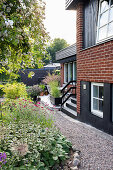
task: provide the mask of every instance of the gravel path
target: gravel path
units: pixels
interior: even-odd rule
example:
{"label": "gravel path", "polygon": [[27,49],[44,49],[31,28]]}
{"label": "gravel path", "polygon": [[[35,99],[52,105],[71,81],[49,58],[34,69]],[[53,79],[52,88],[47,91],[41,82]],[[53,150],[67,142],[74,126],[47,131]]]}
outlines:
{"label": "gravel path", "polygon": [[58,111],[58,112],[55,113],[55,123],[62,133],[64,135],[71,141],[74,147],[76,147],[76,149],[81,151],[81,165],[79,169],[82,170],[113,170],[113,136],[111,136],[88,125],[80,122],[69,117],[63,113]]}

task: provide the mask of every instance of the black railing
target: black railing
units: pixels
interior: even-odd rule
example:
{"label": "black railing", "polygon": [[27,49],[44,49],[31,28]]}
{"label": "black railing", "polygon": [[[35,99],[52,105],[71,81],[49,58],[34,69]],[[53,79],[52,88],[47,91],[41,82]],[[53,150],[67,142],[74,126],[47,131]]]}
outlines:
{"label": "black railing", "polygon": [[[68,82],[61,91],[63,94],[61,98],[62,103],[61,101],[61,108],[65,103],[72,95],[76,95],[76,81],[74,80],[69,82]],[[71,85],[72,82],[72,85],[75,85],[73,86],[71,86],[70,88],[69,87],[67,91],[66,88],[70,85]],[[73,89],[75,89],[75,94],[72,93]],[[67,97],[66,95],[71,91],[71,92]]]}

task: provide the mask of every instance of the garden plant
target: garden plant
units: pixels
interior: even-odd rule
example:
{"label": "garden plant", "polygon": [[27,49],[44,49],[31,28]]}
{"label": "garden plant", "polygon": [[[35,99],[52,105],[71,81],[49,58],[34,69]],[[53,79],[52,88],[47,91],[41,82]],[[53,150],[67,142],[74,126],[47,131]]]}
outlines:
{"label": "garden plant", "polygon": [[[24,98],[19,95],[13,98],[6,95],[5,99],[1,106],[0,125],[0,168],[4,170],[6,169],[11,170],[15,169],[25,170],[23,169],[40,170],[46,170],[55,169],[60,163],[68,158],[69,151],[71,147],[71,143],[61,134],[54,124],[54,111],[50,110],[47,105],[44,106],[39,102],[35,104],[25,94]],[[18,88],[15,84],[14,88]]]}

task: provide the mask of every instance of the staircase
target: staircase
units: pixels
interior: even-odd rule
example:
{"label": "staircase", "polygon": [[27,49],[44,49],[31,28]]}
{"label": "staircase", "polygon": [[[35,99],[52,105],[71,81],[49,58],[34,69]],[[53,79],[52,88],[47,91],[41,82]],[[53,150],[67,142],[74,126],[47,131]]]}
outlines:
{"label": "staircase", "polygon": [[[65,85],[61,91],[62,95],[63,93],[61,100],[62,100],[61,107],[61,111],[63,112],[69,116],[73,118],[75,118],[77,115],[77,101],[75,96],[77,95],[75,94],[73,94],[73,90],[75,90],[76,93],[76,81],[71,81],[69,82]],[[70,83],[71,84],[74,83],[73,86],[70,87]]]}
{"label": "staircase", "polygon": [[75,97],[73,96],[71,97],[70,97],[62,107],[61,110],[62,112],[73,118],[76,118],[77,116],[77,101]]}

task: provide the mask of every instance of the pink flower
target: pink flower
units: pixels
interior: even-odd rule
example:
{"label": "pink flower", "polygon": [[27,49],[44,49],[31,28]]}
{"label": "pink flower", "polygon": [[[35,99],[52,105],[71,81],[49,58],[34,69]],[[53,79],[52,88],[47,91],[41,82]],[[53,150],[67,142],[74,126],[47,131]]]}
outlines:
{"label": "pink flower", "polygon": [[24,107],[26,107],[25,105]]}

